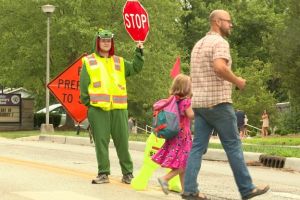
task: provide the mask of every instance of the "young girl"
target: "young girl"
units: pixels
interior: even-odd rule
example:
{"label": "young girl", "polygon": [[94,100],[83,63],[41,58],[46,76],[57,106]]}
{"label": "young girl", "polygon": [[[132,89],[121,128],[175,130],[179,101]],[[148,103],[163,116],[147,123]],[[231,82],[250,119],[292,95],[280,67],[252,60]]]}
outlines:
{"label": "young girl", "polygon": [[169,193],[168,186],[168,181],[174,177],[174,176],[179,175],[182,188],[183,188],[185,168],[186,166],[188,156],[192,146],[192,139],[190,127],[190,120],[194,118],[194,113],[191,107],[191,99],[192,94],[191,89],[191,81],[189,76],[180,74],[174,78],[169,94],[178,97],[178,104],[180,115],[180,122],[182,129],[177,136],[165,141],[164,145],[152,156],[152,160],[160,165],[165,168],[170,168],[171,171],[158,179],[158,181],[161,186],[164,193],[167,194]]}

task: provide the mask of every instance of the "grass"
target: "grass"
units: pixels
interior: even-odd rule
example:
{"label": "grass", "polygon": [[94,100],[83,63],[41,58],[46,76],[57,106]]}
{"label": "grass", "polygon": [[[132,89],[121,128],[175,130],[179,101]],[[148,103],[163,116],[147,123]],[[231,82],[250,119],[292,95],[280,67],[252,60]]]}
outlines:
{"label": "grass", "polygon": [[[300,147],[296,148],[295,147],[281,146],[273,145],[269,146],[259,145],[254,145],[244,144],[243,147],[243,151],[248,152],[253,152],[271,155],[276,156],[289,157],[293,157],[300,158]],[[209,148],[219,149],[223,149],[222,145],[220,144],[214,143],[210,143],[209,146]]]}
{"label": "grass", "polygon": [[293,135],[294,136],[285,137],[287,136],[281,137],[279,136],[275,137],[257,138],[245,139],[244,138],[243,143],[251,144],[264,145],[271,145],[294,146],[300,146],[300,134],[299,136]]}
{"label": "grass", "polygon": [[149,135],[150,134],[145,134],[147,133],[143,134],[130,134],[129,137],[129,141],[140,141],[145,142]]}
{"label": "grass", "polygon": [[[5,131],[0,132],[0,137],[2,137],[10,139],[14,139],[22,137],[36,136],[41,135],[41,134],[40,130],[36,130],[32,131]],[[73,131],[56,131],[52,134],[55,135],[72,136],[87,137],[89,136],[87,131],[80,131],[80,133],[81,134],[77,135],[75,130]]]}
{"label": "grass", "polygon": [[[287,157],[293,157],[300,158],[300,135],[295,135],[294,136],[284,137],[277,136],[275,137],[259,138],[243,139],[244,146],[243,144],[243,150],[249,152],[256,152],[271,155]],[[0,132],[0,137],[3,137],[13,139],[22,137],[37,136],[41,134],[40,130],[33,131],[12,131]],[[76,136],[83,137],[89,137],[88,132],[86,131],[80,131],[78,136],[75,129],[74,131],[55,131],[52,135]],[[144,141],[148,138],[148,134],[129,134],[129,141]],[[221,144],[214,143],[210,143],[209,148],[219,149],[223,148]],[[289,147],[291,146],[299,146],[297,147]]]}
{"label": "grass", "polygon": [[[36,136],[41,135],[41,134],[40,130],[36,130],[32,131],[9,131],[3,132],[5,131],[0,132],[0,137],[2,137],[10,139],[14,139],[22,137]],[[85,137],[89,137],[89,135],[87,131],[83,130],[80,131],[78,136],[76,130],[72,131],[56,131],[52,134],[54,135],[73,136]],[[132,141],[146,141],[149,135],[145,134],[130,134],[129,136],[129,140]]]}

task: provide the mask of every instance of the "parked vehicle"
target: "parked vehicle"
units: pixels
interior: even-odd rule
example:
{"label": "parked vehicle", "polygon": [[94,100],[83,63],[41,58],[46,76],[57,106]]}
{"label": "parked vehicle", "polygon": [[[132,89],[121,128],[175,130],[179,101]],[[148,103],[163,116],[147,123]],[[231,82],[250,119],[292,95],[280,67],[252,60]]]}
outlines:
{"label": "parked vehicle", "polygon": [[[49,115],[53,115],[57,114],[60,115],[60,122],[58,123],[58,127],[65,125],[67,117],[67,113],[63,106],[60,104],[54,104],[49,106]],[[85,129],[87,129],[89,125],[89,123],[87,119],[86,119],[79,124],[80,128]],[[36,112],[36,114],[40,114],[42,113],[46,114],[46,108],[44,108]],[[40,127],[41,123],[42,122],[35,122],[35,125],[39,127]],[[77,127],[77,125],[78,124],[74,123],[74,126]],[[36,116],[35,119],[36,121]]]}

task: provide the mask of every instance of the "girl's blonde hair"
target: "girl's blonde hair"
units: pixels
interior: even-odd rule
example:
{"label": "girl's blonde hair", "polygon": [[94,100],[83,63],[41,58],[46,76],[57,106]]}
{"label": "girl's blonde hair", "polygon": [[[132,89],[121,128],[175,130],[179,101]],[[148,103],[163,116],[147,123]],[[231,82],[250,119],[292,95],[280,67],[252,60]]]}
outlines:
{"label": "girl's blonde hair", "polygon": [[170,95],[176,95],[182,97],[191,97],[192,93],[191,88],[191,80],[189,76],[182,74],[178,74],[173,81],[172,85],[169,91]]}

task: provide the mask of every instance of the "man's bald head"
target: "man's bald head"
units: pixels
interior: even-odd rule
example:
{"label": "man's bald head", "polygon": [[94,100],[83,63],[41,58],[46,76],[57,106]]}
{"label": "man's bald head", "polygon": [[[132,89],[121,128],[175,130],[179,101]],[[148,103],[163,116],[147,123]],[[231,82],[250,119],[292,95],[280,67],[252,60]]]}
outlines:
{"label": "man's bald head", "polygon": [[223,10],[215,10],[213,11],[212,11],[209,17],[210,22],[211,30],[212,31],[219,33],[222,36],[228,36],[231,34],[231,30],[233,26],[230,15],[227,11]]}
{"label": "man's bald head", "polygon": [[215,10],[213,11],[212,11],[209,17],[210,23],[211,23],[218,19],[221,19],[230,17],[229,13],[227,11],[223,10]]}

